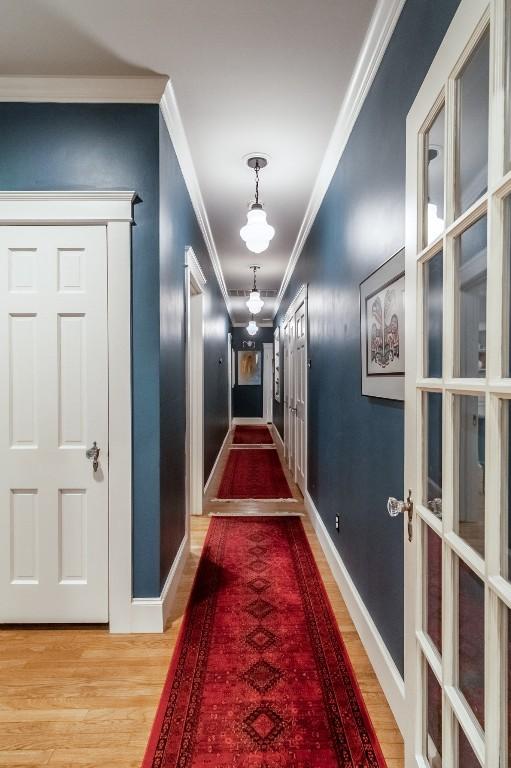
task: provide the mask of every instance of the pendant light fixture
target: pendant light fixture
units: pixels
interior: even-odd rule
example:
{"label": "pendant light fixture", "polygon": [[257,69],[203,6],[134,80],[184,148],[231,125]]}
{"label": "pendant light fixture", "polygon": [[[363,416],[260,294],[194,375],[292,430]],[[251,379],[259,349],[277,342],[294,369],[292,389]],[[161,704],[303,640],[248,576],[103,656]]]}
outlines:
{"label": "pendant light fixture", "polygon": [[250,157],[247,162],[248,166],[254,170],[256,179],[255,190],[255,202],[252,203],[247,214],[247,224],[240,231],[240,235],[249,250],[254,253],[260,253],[266,250],[275,233],[274,228],[266,222],[266,214],[261,203],[259,201],[259,171],[267,165],[267,160],[262,157]]}
{"label": "pendant light fixture", "polygon": [[252,315],[258,314],[261,310],[264,305],[264,303],[257,288],[256,281],[256,270],[261,268],[257,265],[251,265],[250,268],[254,271],[253,287],[250,293],[249,299],[246,303],[249,310]]}
{"label": "pendant light fixture", "polygon": [[247,326],[247,331],[250,336],[254,336],[258,331],[258,327],[254,319],[254,315],[251,315],[251,318]]}

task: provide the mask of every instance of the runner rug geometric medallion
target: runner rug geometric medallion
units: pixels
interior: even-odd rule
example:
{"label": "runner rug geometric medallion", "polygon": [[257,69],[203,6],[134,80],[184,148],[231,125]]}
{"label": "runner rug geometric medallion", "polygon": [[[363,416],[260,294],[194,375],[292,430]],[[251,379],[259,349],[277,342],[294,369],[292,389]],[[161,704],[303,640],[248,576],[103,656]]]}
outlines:
{"label": "runner rug geometric medallion", "polygon": [[293,500],[292,493],[283,471],[278,452],[275,448],[242,448],[238,449],[230,449],[227,461],[216,497],[217,500]]}
{"label": "runner rug geometric medallion", "polygon": [[382,768],[385,763],[299,517],[216,517],[212,519],[142,767],[146,768]]}

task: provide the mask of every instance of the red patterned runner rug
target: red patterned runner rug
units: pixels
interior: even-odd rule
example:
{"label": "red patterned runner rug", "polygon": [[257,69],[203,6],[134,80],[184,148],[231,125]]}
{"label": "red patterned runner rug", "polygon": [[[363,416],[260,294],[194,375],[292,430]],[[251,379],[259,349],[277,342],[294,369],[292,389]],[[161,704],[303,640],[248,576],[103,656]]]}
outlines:
{"label": "red patterned runner rug", "polygon": [[383,768],[385,762],[300,519],[296,517],[280,518],[217,517],[212,518],[195,580],[145,756],[142,768],[372,768]]}
{"label": "red patterned runner rug", "polygon": [[282,499],[293,500],[293,495],[284,474],[277,449],[268,448],[255,448],[251,449],[230,449],[228,458],[216,496],[217,500],[278,500]]}
{"label": "red patterned runner rug", "polygon": [[256,444],[273,444],[273,438],[267,426],[241,426],[237,425],[235,429],[233,440],[233,444],[243,444],[247,445]]}

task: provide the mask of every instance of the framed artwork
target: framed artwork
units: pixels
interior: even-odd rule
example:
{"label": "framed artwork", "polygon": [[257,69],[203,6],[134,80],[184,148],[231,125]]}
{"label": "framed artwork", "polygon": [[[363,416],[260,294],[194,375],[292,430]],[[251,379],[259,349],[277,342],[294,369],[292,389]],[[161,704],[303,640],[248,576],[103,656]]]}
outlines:
{"label": "framed artwork", "polygon": [[235,350],[231,348],[231,388],[235,388],[236,378],[236,355]]}
{"label": "framed artwork", "polygon": [[362,394],[371,396],[404,401],[405,348],[405,254],[403,248],[368,277],[360,285]]}
{"label": "framed artwork", "polygon": [[238,362],[238,378],[237,382],[238,386],[254,386],[261,385],[261,352],[257,351],[247,351],[243,350],[237,352]]}
{"label": "framed artwork", "polygon": [[280,402],[280,326],[277,326],[274,332],[274,399],[278,402]]}

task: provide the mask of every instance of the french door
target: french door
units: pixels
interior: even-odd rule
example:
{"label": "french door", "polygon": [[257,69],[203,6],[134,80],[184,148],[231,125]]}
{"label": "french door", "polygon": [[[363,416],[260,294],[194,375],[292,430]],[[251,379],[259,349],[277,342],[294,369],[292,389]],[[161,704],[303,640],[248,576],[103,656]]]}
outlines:
{"label": "french door", "polygon": [[405,544],[405,679],[408,726],[406,737],[406,766],[459,768],[511,766],[509,739],[510,664],[508,639],[511,613],[510,533],[511,403],[510,316],[511,292],[511,156],[509,107],[510,3],[505,0],[463,0],[407,118],[406,304],[407,308],[405,490],[412,489],[415,511]]}
{"label": "french door", "polygon": [[0,622],[108,622],[108,385],[107,268],[106,226],[1,226],[0,237]]}

